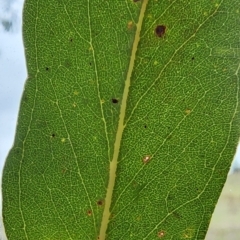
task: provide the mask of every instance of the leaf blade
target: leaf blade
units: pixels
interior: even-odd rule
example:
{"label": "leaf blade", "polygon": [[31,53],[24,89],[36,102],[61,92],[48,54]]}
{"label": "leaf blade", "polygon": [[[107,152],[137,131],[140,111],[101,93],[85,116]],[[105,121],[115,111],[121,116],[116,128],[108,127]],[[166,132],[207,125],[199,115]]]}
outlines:
{"label": "leaf blade", "polygon": [[[239,122],[239,74],[238,37],[239,29],[234,25],[239,3],[229,3],[225,1],[204,2],[200,5],[193,1],[187,3],[178,1],[160,3],[152,1],[137,2],[105,3],[94,1],[69,5],[65,2],[54,1],[49,6],[39,0],[33,8],[30,0],[25,4],[25,42],[29,76],[21,104],[19,123],[14,146],[10,153],[3,172],[3,198],[4,222],[9,239],[15,239],[21,234],[22,239],[97,239],[106,203],[105,195],[108,181],[109,165],[114,154],[114,145],[118,124],[125,78],[130,79],[127,73],[139,14],[145,3],[146,10],[136,57],[131,76],[131,84],[126,107],[126,116],[122,118],[121,128],[124,128],[121,144],[119,139],[120,156],[114,159],[118,161],[116,182],[113,192],[110,220],[106,237],[104,229],[99,237],[110,239],[156,239],[189,238],[200,239],[204,238],[210,217],[223,184],[239,137],[239,130],[236,126]],[[225,32],[221,31],[223,25],[228,31],[227,42]]]}

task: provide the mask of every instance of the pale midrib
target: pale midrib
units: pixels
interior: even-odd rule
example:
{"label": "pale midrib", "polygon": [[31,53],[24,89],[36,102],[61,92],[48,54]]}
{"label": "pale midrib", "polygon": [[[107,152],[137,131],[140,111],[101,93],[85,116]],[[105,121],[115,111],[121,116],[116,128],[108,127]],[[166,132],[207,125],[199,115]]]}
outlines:
{"label": "pale midrib", "polygon": [[105,240],[106,236],[106,233],[109,221],[110,215],[110,209],[113,191],[115,183],[116,175],[116,171],[118,162],[118,158],[120,149],[120,145],[124,128],[124,121],[126,109],[128,94],[129,93],[130,81],[134,65],[134,62],[137,49],[140,38],[140,33],[142,25],[144,15],[148,1],[149,0],[143,0],[141,8],[138,22],[136,25],[136,31],[135,38],[133,43],[131,56],[129,66],[125,83],[121,105],[120,112],[118,127],[115,140],[113,158],[110,164],[109,180],[108,185],[106,196],[104,204],[104,208],[102,220],[100,230],[99,239],[101,240]]}

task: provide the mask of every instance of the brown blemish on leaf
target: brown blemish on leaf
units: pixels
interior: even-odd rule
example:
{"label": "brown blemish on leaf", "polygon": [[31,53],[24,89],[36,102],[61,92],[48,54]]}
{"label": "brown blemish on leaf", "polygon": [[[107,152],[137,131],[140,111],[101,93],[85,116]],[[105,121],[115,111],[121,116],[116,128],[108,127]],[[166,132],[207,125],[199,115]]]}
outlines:
{"label": "brown blemish on leaf", "polygon": [[132,29],[133,26],[133,22],[131,21],[129,21],[127,25],[127,26],[129,30]]}
{"label": "brown blemish on leaf", "polygon": [[157,235],[158,235],[159,238],[163,238],[165,235],[165,231],[161,230],[162,231],[159,231]]}
{"label": "brown blemish on leaf", "polygon": [[102,200],[98,200],[97,203],[98,206],[103,206],[104,205],[104,201]]}
{"label": "brown blemish on leaf", "polygon": [[158,25],[155,29],[155,34],[159,37],[163,37],[163,35],[164,35],[166,30],[166,26],[162,25]]}
{"label": "brown blemish on leaf", "polygon": [[92,211],[90,210],[88,210],[87,213],[88,216],[92,216]]}
{"label": "brown blemish on leaf", "polygon": [[144,156],[142,160],[145,165],[147,163],[151,160],[151,156],[149,155],[145,155],[147,156]]}

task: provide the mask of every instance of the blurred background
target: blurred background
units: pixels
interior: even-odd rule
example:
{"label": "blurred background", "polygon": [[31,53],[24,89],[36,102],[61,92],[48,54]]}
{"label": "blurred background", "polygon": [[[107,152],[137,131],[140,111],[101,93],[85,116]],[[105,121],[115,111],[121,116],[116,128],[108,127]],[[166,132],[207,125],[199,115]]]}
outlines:
{"label": "blurred background", "polygon": [[[27,76],[22,38],[22,16],[23,0],[0,0],[0,172],[1,172],[7,155],[13,143],[20,101],[24,86],[25,81]],[[206,239],[209,240],[240,240],[240,148],[239,146],[231,167],[228,178],[221,195],[214,213]],[[2,220],[0,216],[0,240],[6,240],[2,223]],[[1,193],[0,194],[0,210],[2,206]]]}

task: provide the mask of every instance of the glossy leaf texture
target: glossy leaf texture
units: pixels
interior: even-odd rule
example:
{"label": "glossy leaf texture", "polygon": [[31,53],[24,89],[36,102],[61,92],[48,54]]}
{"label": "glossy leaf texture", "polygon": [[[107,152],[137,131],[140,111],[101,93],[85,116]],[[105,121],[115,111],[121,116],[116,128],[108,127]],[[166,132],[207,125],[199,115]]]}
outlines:
{"label": "glossy leaf texture", "polygon": [[204,239],[215,206],[226,178],[239,138],[239,122],[240,20],[240,2],[236,0],[188,0],[108,1],[90,0],[73,1],[59,0],[26,0],[24,9],[23,30],[28,76],[22,98],[14,144],[6,161],[3,173],[3,218],[8,240],[25,239],[30,240],[103,239]]}

